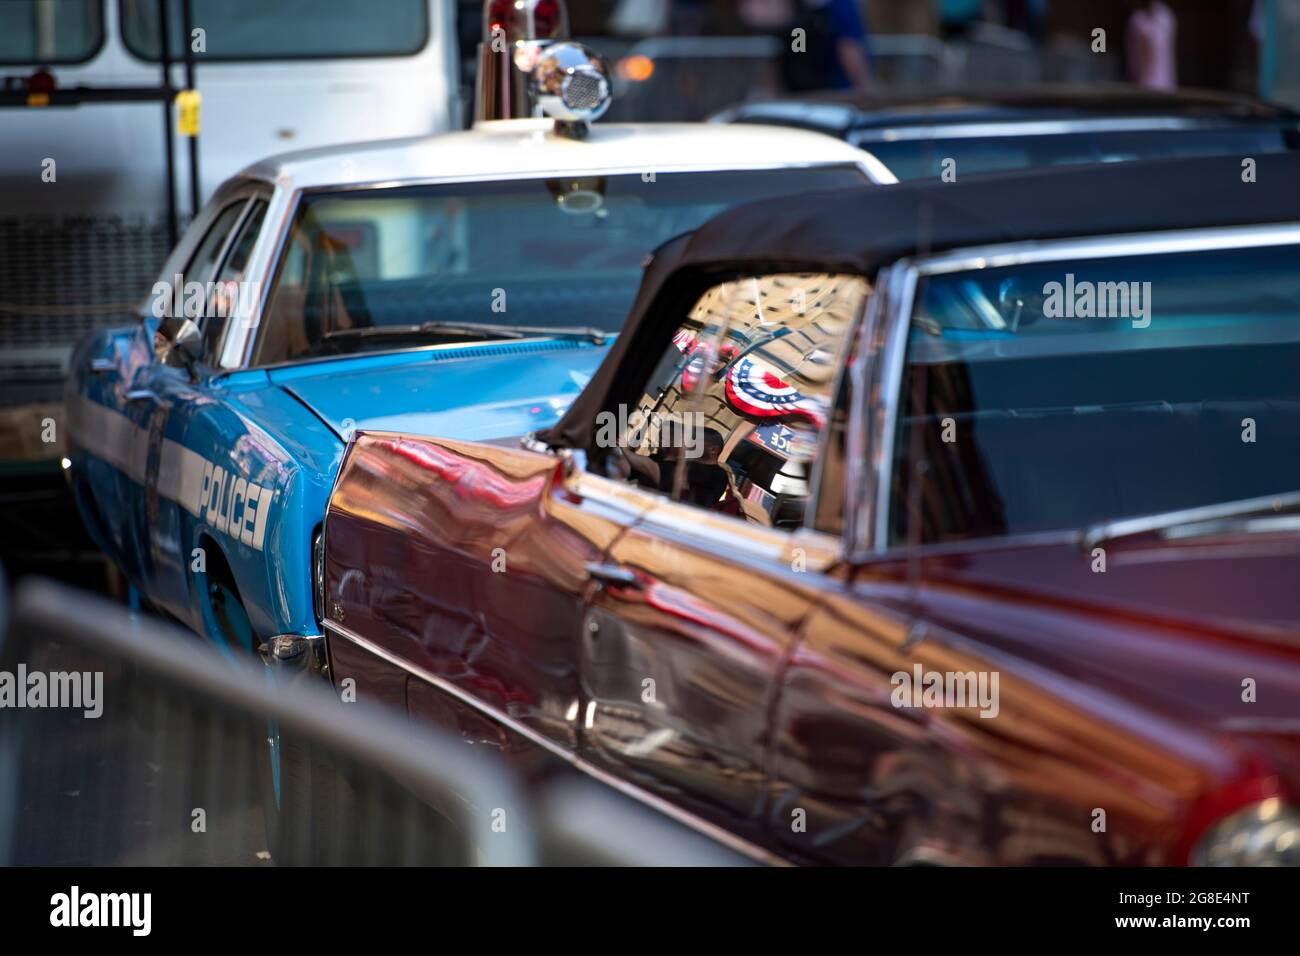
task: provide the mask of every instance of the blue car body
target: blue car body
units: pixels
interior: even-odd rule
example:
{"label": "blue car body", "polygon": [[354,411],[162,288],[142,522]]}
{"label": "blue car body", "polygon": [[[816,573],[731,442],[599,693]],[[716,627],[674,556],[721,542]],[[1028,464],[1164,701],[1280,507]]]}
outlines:
{"label": "blue car body", "polygon": [[522,434],[553,422],[574,398],[605,355],[609,346],[557,339],[479,343],[350,356],[272,369],[237,370],[191,381],[191,376],[154,359],[152,319],[135,327],[103,331],[82,342],[73,360],[67,400],[73,438],[72,483],[78,506],[93,537],[151,603],[213,640],[223,641],[203,590],[203,573],[219,560],[229,568],[255,634],[318,634],[310,582],[311,548],[350,432],[355,429],[397,430],[471,439]]}
{"label": "blue car body", "polygon": [[[694,227],[725,204],[780,192],[871,181],[887,175],[871,157],[837,139],[796,130],[700,124],[597,125],[581,141],[558,135],[545,120],[509,120],[424,139],[356,144],[271,157],[225,182],[196,216],[167,262],[132,326],[93,333],[73,352],[66,389],[70,482],[89,532],[148,603],[216,641],[248,645],[285,635],[320,636],[313,600],[313,544],[349,435],[355,429],[387,430],[477,440],[521,435],[555,422],[604,358],[626,306],[604,306],[609,289],[630,303],[646,253],[673,234]],[[509,323],[529,331],[408,339],[404,348],[381,336],[345,338],[346,350],[305,351],[288,345],[268,359],[265,342],[286,326],[276,298],[280,282],[300,284],[298,314],[314,283],[387,268],[401,272],[401,295],[375,293],[370,304],[382,320],[341,329],[344,335],[446,319],[484,324],[507,320],[492,304],[499,283],[511,285]],[[220,286],[232,276],[259,290],[246,298],[241,289],[210,338],[208,311],[194,313],[204,351],[177,361],[176,324],[191,315],[181,293],[191,285]],[[489,189],[518,191],[524,203],[486,197],[477,244],[461,238],[469,201]],[[606,181],[617,183],[606,220],[591,203],[567,209],[556,199]],[[329,243],[301,244],[295,224],[333,203]],[[219,577],[242,608],[237,628],[218,620],[212,588]],[[487,262],[480,286],[457,285],[460,265]],[[455,252],[425,269],[403,265],[430,247]],[[350,309],[344,293],[331,284],[320,313]],[[608,322],[598,336],[583,330],[583,302]],[[290,279],[298,253],[328,264]],[[520,225],[526,215],[556,217],[530,229]]]}

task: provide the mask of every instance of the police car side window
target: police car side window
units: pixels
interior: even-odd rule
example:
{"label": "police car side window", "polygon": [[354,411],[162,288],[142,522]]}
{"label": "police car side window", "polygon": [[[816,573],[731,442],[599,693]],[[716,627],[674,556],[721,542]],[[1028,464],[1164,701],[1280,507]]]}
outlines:
{"label": "police car side window", "polygon": [[615,427],[623,454],[617,458],[627,479],[688,504],[767,526],[791,529],[803,526],[822,435],[835,421],[834,384],[851,328],[870,291],[863,277],[820,274],[779,274],[744,279],[716,286],[702,296],[678,330],[647,382],[643,396]]}
{"label": "police car side window", "polygon": [[210,227],[185,268],[182,278],[187,286],[191,283],[207,284],[211,280],[219,257],[246,204],[246,200],[242,199],[223,208]]}
{"label": "police car side window", "polygon": [[207,307],[202,328],[204,344],[203,362],[208,365],[216,365],[225,329],[239,313],[240,304],[250,305],[254,290],[244,283],[243,279],[265,217],[267,202],[257,199],[244,221],[237,236],[231,244],[221,267],[208,291]]}

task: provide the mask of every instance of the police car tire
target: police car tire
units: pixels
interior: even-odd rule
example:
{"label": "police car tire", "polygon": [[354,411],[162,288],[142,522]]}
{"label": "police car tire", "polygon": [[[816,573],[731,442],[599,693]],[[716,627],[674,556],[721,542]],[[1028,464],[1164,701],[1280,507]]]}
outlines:
{"label": "police car tire", "polygon": [[288,738],[282,733],[280,739],[280,808],[273,835],[268,827],[272,858],[279,866],[355,864],[357,853],[355,843],[354,804],[349,783],[329,758],[309,743]]}

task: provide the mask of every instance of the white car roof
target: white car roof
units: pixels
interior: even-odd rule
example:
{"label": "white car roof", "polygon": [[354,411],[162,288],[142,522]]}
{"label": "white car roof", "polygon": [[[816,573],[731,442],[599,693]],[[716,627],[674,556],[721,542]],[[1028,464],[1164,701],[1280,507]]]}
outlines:
{"label": "white car roof", "polygon": [[289,190],[409,181],[521,178],[551,174],[612,173],[788,167],[844,163],[859,164],[874,182],[896,182],[895,176],[872,155],[826,134],[783,127],[701,123],[593,124],[586,139],[577,140],[555,134],[552,120],[515,119],[479,123],[473,129],[417,138],[342,145],[277,155],[251,165],[237,176],[264,180]]}

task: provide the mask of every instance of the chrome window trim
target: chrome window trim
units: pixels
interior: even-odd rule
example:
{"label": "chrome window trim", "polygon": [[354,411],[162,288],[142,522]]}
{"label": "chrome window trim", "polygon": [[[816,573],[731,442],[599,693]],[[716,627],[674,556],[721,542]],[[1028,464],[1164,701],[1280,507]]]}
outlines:
{"label": "chrome window trim", "polygon": [[389,664],[422,681],[562,760],[573,768],[654,809],[738,853],[764,864],[779,866],[791,865],[784,858],[749,841],[613,774],[587,760],[575,750],[570,750],[453,683],[401,658],[337,622],[326,620],[325,629],[336,637],[346,640]]}
{"label": "chrome window trim", "polygon": [[[257,331],[263,317],[273,281],[278,274],[285,243],[301,197],[301,190],[294,190],[286,196],[279,185],[272,189],[268,202],[268,208],[263,220],[263,239],[269,226],[274,223],[274,241],[269,248],[264,262],[260,263],[262,239],[255,245],[249,264],[257,264],[258,268],[250,270],[261,276],[261,285],[251,314],[246,321],[236,322],[223,345],[221,365],[224,371],[252,369],[251,359]],[[282,204],[284,208],[276,221],[277,206]]]}
{"label": "chrome window trim", "polygon": [[[862,492],[863,499],[872,501],[869,545],[868,550],[878,550],[888,539],[889,480],[896,437],[896,417],[898,412],[907,337],[918,283],[918,267],[915,261],[904,259],[897,264],[891,278],[891,313],[883,318],[882,351],[876,358],[874,370],[881,385],[868,418],[873,430],[868,446],[872,456],[872,464],[867,473],[875,488]],[[854,539],[854,555],[860,550],[859,542]]]}
{"label": "chrome window trim", "polygon": [[[211,216],[206,217],[194,243],[186,251],[184,262],[178,265],[175,272],[156,281],[171,284],[177,273],[182,277],[182,288],[178,291],[181,299],[186,295],[183,286],[191,282],[198,282],[206,288],[215,279],[230,252],[233,244],[249,214],[254,198],[252,186],[241,184],[224,195],[219,194],[210,202],[213,212]],[[239,207],[231,226],[222,240],[210,268],[204,276],[196,277],[187,271],[195,256],[212,230],[227,211],[235,207]],[[204,332],[207,324],[213,317],[207,315],[208,301],[205,293],[203,314],[199,318],[200,333]],[[151,293],[146,304],[148,314],[152,314],[157,305],[159,297]],[[216,352],[220,354],[231,331],[228,324]],[[169,304],[178,294],[174,288],[168,298]],[[177,318],[167,309],[163,316]],[[201,220],[197,215],[193,223],[197,223]],[[184,243],[183,239],[178,242],[178,248]]]}
{"label": "chrome window trim", "polygon": [[[717,527],[690,520],[696,514],[714,514],[694,504],[674,500],[666,493],[621,482],[598,474],[586,473],[583,486],[576,490],[583,498],[623,512],[627,515],[624,531],[643,531],[683,547],[705,552],[720,548],[727,558],[767,573],[784,569],[786,548],[801,541],[821,543],[838,555],[843,555],[843,537],[804,525],[787,529],[753,523],[740,516],[719,515],[721,525]],[[619,494],[601,493],[605,485],[619,488]],[[754,537],[735,533],[740,529],[748,529]],[[643,507],[630,507],[629,500],[642,503]]]}
{"label": "chrome window trim", "polygon": [[[896,427],[908,335],[919,279],[935,275],[1055,261],[1300,245],[1300,222],[1265,225],[1248,225],[1031,241],[972,247],[903,258],[894,264],[895,276],[884,321],[887,331],[882,354],[876,358],[874,382],[881,384],[867,415],[866,445],[873,461],[864,476],[870,485],[859,492],[862,509],[853,522],[849,561],[860,562],[908,549],[889,545],[889,508]],[[996,537],[994,541],[1005,542],[1067,532],[1061,531]],[[880,442],[870,427],[878,422]],[[922,545],[925,550],[941,545]]]}
{"label": "chrome window trim", "polygon": [[[349,193],[372,190],[498,182],[518,182],[551,179],[570,175],[588,177],[643,174],[646,167],[642,165],[634,167],[622,166],[596,167],[574,171],[558,170],[532,171],[516,174],[491,173],[446,177],[428,177],[313,186],[295,188],[289,196],[284,214],[278,225],[276,242],[271,252],[262,289],[251,318],[237,346],[228,342],[223,348],[223,368],[265,368],[292,363],[272,363],[254,366],[252,358],[263,318],[282,265],[284,248],[301,203],[306,197],[324,193]],[[729,165],[723,169],[715,164],[677,165],[655,170],[666,175],[678,173],[713,172],[721,173],[819,169],[829,167],[857,168],[869,184],[894,184],[899,181],[878,159],[863,150],[863,157],[856,160],[842,159],[793,163],[762,163]],[[238,347],[237,363],[227,364],[233,357],[228,349]],[[270,221],[273,207],[268,212],[266,221]]]}
{"label": "chrome window trim", "polygon": [[[273,191],[263,184],[251,183],[239,188],[234,194],[243,200],[244,206],[214,262],[213,270],[205,283],[214,281],[224,268],[236,242],[241,235],[258,202],[265,202],[267,210],[263,217],[263,226],[250,253],[249,261],[250,265],[257,251],[257,243],[261,242],[267,215],[269,215]],[[227,325],[214,349],[217,359],[213,366],[218,372],[229,371],[225,364],[228,345],[241,324],[241,316],[226,316]],[[211,320],[213,316],[205,316],[204,323]]]}
{"label": "chrome window trim", "polygon": [[[842,385],[842,376],[847,375],[850,391],[845,440],[845,459],[840,479],[844,484],[841,496],[842,520],[839,538],[841,557],[847,557],[856,538],[853,525],[859,512],[859,500],[863,481],[862,468],[866,458],[865,419],[870,380],[867,367],[875,339],[888,306],[888,290],[891,273],[888,268],[880,271],[871,282],[871,292],[850,336],[845,365],[836,380],[835,396]],[[823,475],[821,465],[826,453],[824,444],[820,451],[810,510],[806,514],[805,528],[818,531],[812,523],[816,515]]]}
{"label": "chrome window trim", "polygon": [[1137,254],[1164,254],[1222,249],[1227,250],[1300,243],[1300,222],[1172,230],[1068,239],[1038,240],[973,247],[911,258],[922,276],[962,271],[1055,261],[1070,257],[1088,259]]}
{"label": "chrome window trim", "polygon": [[1235,121],[1217,117],[1198,118],[1165,116],[1082,119],[933,123],[922,126],[870,127],[859,130],[850,130],[846,138],[853,145],[901,141],[1068,135],[1082,133],[1186,131],[1191,130],[1231,130],[1270,128],[1284,129],[1293,126],[1282,120]]}
{"label": "chrome window trim", "polygon": [[1079,530],[1061,530],[1026,532],[994,537],[974,538],[966,540],[929,543],[910,547],[906,543],[890,546],[877,551],[856,554],[851,560],[855,563],[866,561],[903,561],[909,558],[926,557],[941,557],[952,554],[968,555],[972,553],[980,553],[1010,550],[1017,548],[1040,547],[1055,545],[1078,545],[1083,538]]}
{"label": "chrome window trim", "polygon": [[[779,565],[790,538],[796,531],[809,530],[804,528],[782,529],[750,522],[739,516],[727,515],[720,516],[739,522],[741,527],[758,531],[757,539],[736,533],[724,522],[720,528],[689,520],[701,511],[700,506],[672,499],[644,488],[635,488],[638,494],[656,498],[654,505],[642,512],[628,529],[654,533],[656,538],[708,553],[711,549],[720,549],[725,556],[724,560],[745,560],[761,562],[765,567],[775,564]],[[760,540],[767,536],[772,540]]]}
{"label": "chrome window trim", "polygon": [[[877,285],[873,281],[862,277],[868,289],[865,298],[855,313],[841,347],[842,358],[837,364],[829,392],[833,417],[835,404],[844,385],[845,377],[849,378],[850,395],[845,422],[845,459],[839,479],[844,482],[854,460],[852,444],[857,390],[860,383],[854,373],[857,362],[850,363],[848,359],[856,354],[866,327],[874,322],[874,317],[879,310]],[[847,497],[841,496],[842,525],[840,534],[817,529],[815,522],[825,478],[825,465],[829,456],[832,429],[828,426],[818,435],[815,456],[809,474],[808,482],[810,491],[805,506],[804,520],[798,528],[839,539],[845,534],[850,516],[854,514]]]}
{"label": "chrome window trim", "polygon": [[[220,203],[215,213],[206,224],[201,234],[189,253],[187,260],[180,270],[183,279],[186,284],[192,281],[206,285],[213,280],[230,249],[234,237],[238,232],[247,215],[251,197],[243,188],[231,192],[228,199]],[[216,252],[210,270],[198,277],[188,272],[188,268],[209,234],[225,213],[235,207],[239,207],[237,214]],[[208,318],[204,315],[203,322]]]}
{"label": "chrome window trim", "polygon": [[[1236,501],[1225,502],[1108,521],[1093,526],[1082,537],[1083,548],[1091,548],[1100,543],[1168,529],[1175,525],[1197,525],[1227,520],[1230,527],[1234,520],[1276,516],[1265,509],[1294,509],[1300,507],[1300,492],[1291,492]],[[1258,510],[1253,514],[1243,513],[1242,509],[1253,506]]]}

